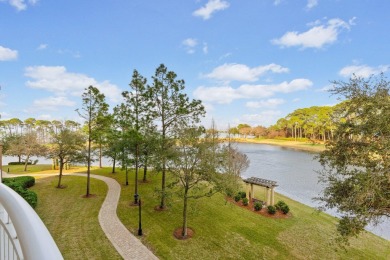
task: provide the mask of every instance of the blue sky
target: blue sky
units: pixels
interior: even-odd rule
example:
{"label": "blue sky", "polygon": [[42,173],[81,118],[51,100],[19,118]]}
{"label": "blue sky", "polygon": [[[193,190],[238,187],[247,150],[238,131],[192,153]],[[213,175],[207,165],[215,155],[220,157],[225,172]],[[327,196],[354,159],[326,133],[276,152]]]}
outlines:
{"label": "blue sky", "polygon": [[382,72],[389,74],[390,67],[389,0],[168,0],[164,1],[132,0],[98,1],[82,0],[0,0],[0,112],[2,119],[16,118],[25,119],[31,117],[50,120],[80,120],[74,110],[81,107],[81,94],[90,84],[98,87],[106,96],[111,107],[121,102],[121,92],[127,90],[134,68],[150,80],[156,68],[162,63],[177,73],[179,79],[186,80],[186,93],[192,98],[202,99],[207,111],[206,126],[213,117],[219,128],[244,123],[269,126],[297,108],[337,104],[337,99],[326,92],[331,80],[348,80],[352,73],[365,77]]}

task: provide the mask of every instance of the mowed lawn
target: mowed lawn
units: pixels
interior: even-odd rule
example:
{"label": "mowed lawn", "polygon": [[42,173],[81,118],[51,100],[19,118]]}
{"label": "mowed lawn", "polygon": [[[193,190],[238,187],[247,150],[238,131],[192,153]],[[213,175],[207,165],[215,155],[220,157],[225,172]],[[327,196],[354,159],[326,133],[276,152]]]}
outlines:
{"label": "mowed lawn", "polygon": [[[291,207],[291,217],[287,219],[272,219],[254,213],[225,201],[224,197],[220,195],[191,201],[188,215],[189,225],[195,232],[194,237],[187,240],[174,239],[173,232],[182,225],[182,200],[174,194],[170,197],[168,211],[156,211],[155,207],[160,203],[155,190],[160,187],[161,174],[149,174],[149,182],[145,183],[139,180],[139,192],[142,202],[142,226],[144,235],[140,238],[160,259],[388,259],[390,254],[390,242],[370,233],[365,233],[357,239],[351,239],[351,245],[346,251],[334,245],[336,219],[324,213],[317,213],[314,209],[280,195],[276,196],[276,201],[282,199]],[[69,187],[65,189],[55,189],[56,177],[39,179],[33,189],[38,192],[39,199],[37,211],[52,233],[66,259],[114,259],[119,257],[104,235],[98,224],[97,215],[107,187],[102,181],[92,180],[91,192],[98,196],[91,199],[80,198],[85,192],[86,178],[65,176],[63,183]],[[110,168],[92,170],[92,173],[115,178],[123,187],[117,212],[120,219],[131,232],[138,234],[138,207],[132,206],[134,191],[134,172],[129,173],[129,185],[125,186],[125,174],[120,171],[113,175]]]}
{"label": "mowed lawn", "polygon": [[31,189],[35,191],[38,195],[38,204],[35,210],[41,218],[51,233],[65,259],[122,259],[105,235],[100,226],[98,220],[98,214],[107,192],[107,185],[103,182],[99,180],[91,179],[91,189],[96,196],[91,198],[82,198],[86,191],[86,177],[64,176],[63,183],[68,187],[64,189],[55,188],[59,177],[52,177],[36,179],[36,184]]}

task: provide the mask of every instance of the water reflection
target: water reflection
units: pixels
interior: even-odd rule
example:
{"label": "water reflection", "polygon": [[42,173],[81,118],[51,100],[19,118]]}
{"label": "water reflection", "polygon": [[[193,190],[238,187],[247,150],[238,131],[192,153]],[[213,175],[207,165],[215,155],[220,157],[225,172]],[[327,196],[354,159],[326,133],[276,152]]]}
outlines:
{"label": "water reflection", "polygon": [[[312,198],[319,196],[322,189],[322,184],[318,183],[318,171],[322,169],[320,163],[314,159],[315,153],[311,153],[277,146],[262,144],[236,143],[235,145],[238,149],[246,154],[250,160],[250,166],[243,174],[243,178],[256,177],[277,181],[279,186],[276,191],[293,199],[310,206],[314,207],[318,207],[319,203]],[[376,234],[390,240],[390,220],[388,220],[375,227],[370,226],[367,229]],[[327,210],[327,213],[337,216],[336,210]]]}

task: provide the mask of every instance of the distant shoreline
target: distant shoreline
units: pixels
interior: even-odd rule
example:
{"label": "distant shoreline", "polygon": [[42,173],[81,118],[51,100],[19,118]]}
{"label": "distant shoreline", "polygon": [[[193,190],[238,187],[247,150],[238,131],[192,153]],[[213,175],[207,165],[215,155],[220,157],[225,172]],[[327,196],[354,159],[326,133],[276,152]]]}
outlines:
{"label": "distant shoreline", "polygon": [[292,141],[288,140],[272,139],[266,139],[244,138],[231,138],[231,142],[245,143],[262,144],[275,145],[283,147],[295,149],[305,151],[314,152],[318,153],[325,150],[325,145],[323,144],[313,144],[308,142]]}

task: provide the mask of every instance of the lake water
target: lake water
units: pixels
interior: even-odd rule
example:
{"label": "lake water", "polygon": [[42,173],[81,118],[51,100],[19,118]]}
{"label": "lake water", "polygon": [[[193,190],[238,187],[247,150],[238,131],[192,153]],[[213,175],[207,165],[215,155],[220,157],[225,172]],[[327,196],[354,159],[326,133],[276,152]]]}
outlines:
{"label": "lake water", "polygon": [[[250,160],[250,167],[241,175],[244,179],[250,177],[257,177],[277,181],[278,186],[275,191],[295,200],[312,207],[318,207],[319,203],[312,198],[319,196],[322,187],[318,182],[318,174],[316,171],[321,169],[321,165],[313,157],[317,154],[276,146],[261,144],[238,143],[233,145],[247,155]],[[390,240],[390,220],[388,220],[375,227],[370,226],[366,229],[380,236]],[[39,159],[39,164],[51,164],[51,160],[43,158],[32,158],[31,160]],[[16,161],[15,158],[3,156],[3,166],[12,161]],[[112,163],[105,157],[102,164],[109,167]],[[336,210],[327,210],[326,212],[332,215],[337,216]],[[92,162],[93,165],[97,166],[99,162]],[[3,171],[7,170],[5,165]]]}
{"label": "lake water", "polygon": [[[317,171],[321,169],[320,163],[314,159],[315,153],[305,152],[283,147],[261,144],[238,143],[233,145],[235,145],[239,150],[247,155],[250,161],[250,167],[241,175],[244,179],[250,177],[257,177],[277,181],[278,186],[275,191],[302,203],[314,207],[319,207],[319,202],[312,199],[318,197],[322,189],[322,185],[318,183],[318,175]],[[370,226],[366,229],[380,236],[390,240],[390,219],[375,227]],[[336,210],[325,211],[332,215],[337,216]]]}

